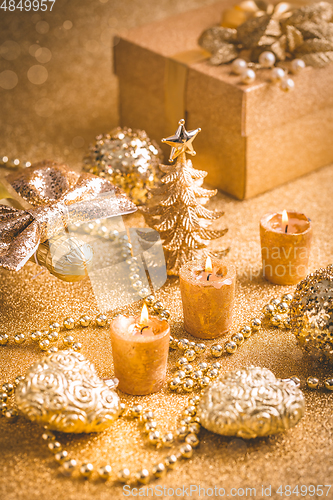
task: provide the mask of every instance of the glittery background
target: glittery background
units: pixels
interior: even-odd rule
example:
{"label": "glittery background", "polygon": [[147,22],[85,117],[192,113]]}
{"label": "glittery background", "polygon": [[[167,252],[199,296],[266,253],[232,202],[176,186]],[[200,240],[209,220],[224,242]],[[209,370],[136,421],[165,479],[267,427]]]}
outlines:
{"label": "glittery background", "polygon": [[[105,131],[117,124],[117,85],[110,68],[110,33],[120,28],[127,28],[211,2],[165,0],[157,2],[111,1],[102,3],[96,1],[58,0],[54,12],[43,15],[32,13],[23,14],[1,13],[1,36],[3,41],[12,40],[18,44],[21,52],[16,59],[1,58],[0,77],[3,70],[14,71],[18,77],[18,84],[11,90],[0,89],[3,121],[0,126],[3,154],[14,154],[35,160],[47,157],[68,161],[72,167],[79,164],[86,146],[97,133]],[[182,462],[177,469],[155,483],[173,488],[197,484],[204,488],[217,486],[226,488],[257,488],[257,497],[261,498],[261,485],[272,486],[271,498],[286,498],[273,493],[279,485],[328,484],[333,482],[332,394],[321,390],[317,392],[306,391],[306,414],[299,425],[285,434],[248,442],[240,439],[224,438],[205,431],[200,432],[201,443],[192,460]],[[226,215],[216,223],[218,228],[229,227],[229,232],[221,241],[212,243],[217,248],[231,246],[230,260],[239,268],[233,332],[260,313],[262,306],[272,297],[290,291],[294,288],[269,285],[260,276],[259,220],[265,212],[284,209],[303,211],[313,220],[314,238],[310,266],[312,270],[333,263],[333,209],[333,167],[329,166],[287,185],[248,201],[240,202],[220,194],[211,201],[211,208],[225,209]],[[11,425],[0,418],[0,498],[7,500],[25,500],[55,498],[59,500],[123,499],[122,487],[82,480],[73,481],[59,475],[56,465],[42,440],[40,427],[20,418]],[[0,271],[1,308],[0,313],[0,330],[12,334],[48,326],[48,321],[59,320],[71,314],[76,318],[85,313],[98,313],[90,283],[65,284],[45,272],[37,276],[41,269],[29,262],[19,273]],[[133,471],[156,462],[163,455],[144,444],[135,423],[120,420],[113,428],[99,435],[62,437],[61,442],[80,461],[92,461],[96,466],[110,463],[116,470],[126,465]],[[306,358],[298,347],[292,333],[272,328],[263,330],[249,339],[234,356],[222,358],[223,370],[254,364],[272,369],[278,377],[317,375],[321,377],[330,373]],[[83,353],[94,362],[101,377],[112,375],[112,358],[108,330],[91,327],[74,331],[75,338],[83,342]],[[160,430],[172,429],[187,397],[165,391],[147,397],[122,399],[137,402],[156,411]],[[2,383],[24,372],[40,353],[29,343],[20,347],[0,347],[0,377]],[[185,336],[182,326],[182,314],[178,281],[172,278],[157,294],[171,311],[171,334],[178,337]],[[52,59],[41,66],[48,68],[48,78],[45,83],[33,84],[27,76],[29,68],[39,63],[29,53],[29,48],[36,42],[52,51]],[[135,227],[143,223],[139,215],[134,215],[129,223]],[[49,29],[44,35],[37,31],[47,27],[39,22],[47,22]],[[170,359],[171,370],[178,355],[172,352]],[[111,309],[116,309],[119,298],[115,296]],[[70,29],[63,28],[66,21],[74,23]],[[41,99],[49,99],[53,105],[44,101],[37,106]],[[128,309],[138,311],[139,303]],[[331,490],[327,498],[333,498]],[[192,498],[200,498],[194,492]]]}

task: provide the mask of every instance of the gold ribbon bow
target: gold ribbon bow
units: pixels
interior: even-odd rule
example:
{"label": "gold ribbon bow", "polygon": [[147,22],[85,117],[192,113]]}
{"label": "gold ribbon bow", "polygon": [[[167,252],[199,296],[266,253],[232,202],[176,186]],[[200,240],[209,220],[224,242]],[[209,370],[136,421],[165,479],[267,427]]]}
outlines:
{"label": "gold ribbon bow", "polygon": [[245,0],[240,3],[228,9],[224,10],[222,15],[221,26],[229,28],[236,28],[252,17],[260,17],[266,14],[277,20],[281,20],[290,16],[295,8],[295,6],[290,3],[284,2],[280,2],[276,5],[260,0],[257,1],[253,0]]}
{"label": "gold ribbon bow", "polygon": [[4,205],[0,205],[0,267],[16,271],[22,268],[42,243],[63,231],[69,223],[83,223],[97,218],[118,216],[135,212],[137,208],[121,190],[113,185],[109,181],[88,173],[80,174],[54,162],[45,161],[6,176],[2,176],[0,180],[0,198],[11,198],[12,204],[23,209],[14,208]]}

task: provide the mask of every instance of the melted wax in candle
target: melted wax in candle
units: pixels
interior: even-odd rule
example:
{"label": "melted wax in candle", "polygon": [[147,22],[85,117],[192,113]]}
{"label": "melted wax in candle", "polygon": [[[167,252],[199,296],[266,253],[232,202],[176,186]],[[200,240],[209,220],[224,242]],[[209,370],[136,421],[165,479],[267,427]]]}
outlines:
{"label": "melted wax in candle", "polygon": [[282,221],[282,214],[277,214],[273,217],[272,217],[268,223],[269,227],[273,230],[279,232],[289,234],[300,234],[306,231],[309,227],[309,221],[293,216],[288,213],[288,219],[287,232],[285,231],[286,225]]}
{"label": "melted wax in candle", "polygon": [[154,332],[151,326],[147,325],[141,325],[138,323],[134,323],[128,327],[128,331],[131,335],[136,336],[134,335],[146,336],[144,337],[153,336]]}
{"label": "melted wax in candle", "polygon": [[223,286],[221,285],[227,285],[232,284],[232,280],[228,279],[230,278],[225,278],[223,274],[217,274],[213,267],[212,272],[208,272],[204,270],[200,272],[198,272],[197,276],[197,280],[204,286],[212,286],[219,289]]}

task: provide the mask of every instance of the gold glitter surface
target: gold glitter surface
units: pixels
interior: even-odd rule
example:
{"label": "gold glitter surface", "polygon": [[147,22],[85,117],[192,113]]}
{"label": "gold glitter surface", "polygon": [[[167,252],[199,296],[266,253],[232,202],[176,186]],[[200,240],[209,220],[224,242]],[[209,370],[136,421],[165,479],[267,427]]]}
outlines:
{"label": "gold glitter surface", "polygon": [[[199,483],[203,488],[218,485],[225,488],[254,487],[261,491],[261,484],[272,485],[275,489],[281,484],[331,484],[333,477],[331,419],[333,402],[331,394],[322,390],[315,392],[306,390],[306,414],[300,423],[286,434],[245,442],[239,439],[221,437],[201,430],[201,443],[193,458],[156,483],[172,487]],[[260,266],[259,221],[262,214],[270,210],[293,209],[302,211],[313,220],[314,238],[310,269],[313,270],[332,261],[332,205],[333,167],[328,167],[250,201],[238,202],[219,194],[212,204],[214,208],[224,208],[230,231],[226,237],[233,243],[230,258],[238,267],[238,282],[233,333],[255,316],[260,316],[262,307],[271,297],[293,291],[294,287],[281,287],[272,285],[259,276]],[[0,419],[1,475],[0,490],[6,500],[55,497],[59,499],[123,498],[121,487],[70,479],[60,476],[52,458],[41,438],[41,428],[20,418],[12,425]],[[47,326],[48,322],[72,315],[76,318],[82,313],[98,313],[89,282],[65,284],[45,272],[34,278],[40,269],[30,261],[19,273],[2,270],[0,275],[1,297],[1,330],[9,333],[30,331],[34,328]],[[252,364],[269,368],[279,377],[316,375],[322,377],[329,373],[308,358],[297,345],[295,337],[291,332],[270,328],[253,335],[233,356],[222,358],[223,371]],[[98,465],[109,462],[117,469],[127,464],[133,470],[154,463],[161,455],[143,443],[135,423],[120,420],[115,426],[101,434],[88,436],[60,437],[61,442],[82,461],[90,461]],[[100,376],[109,377],[113,374],[110,338],[107,330],[94,327],[74,331],[74,337],[84,343],[83,353],[94,362]],[[162,430],[175,427],[176,418],[188,397],[164,391],[145,397],[122,397],[124,401],[138,402],[156,411],[158,424]],[[23,372],[39,356],[37,351],[28,344],[20,347],[2,347],[0,351],[1,378],[4,382]],[[173,277],[157,294],[171,312],[171,335],[192,338],[184,333],[178,279]],[[135,227],[142,222],[139,215],[132,215],[129,223]],[[170,369],[180,354],[172,351],[170,355]],[[135,303],[128,311],[138,311],[139,304]]]}
{"label": "gold glitter surface", "polygon": [[[132,0],[115,0],[107,2],[76,0],[66,3],[58,1],[63,7],[36,20],[34,12],[17,15],[7,11],[0,19],[4,40],[14,38],[22,47],[22,57],[12,61],[2,59],[3,69],[16,71],[20,83],[12,90],[3,90],[2,112],[5,117],[0,126],[4,154],[11,153],[34,161],[48,157],[78,166],[82,157],[81,137],[88,143],[96,135],[116,125],[116,78],[110,75],[110,39],[116,28],[127,28],[211,3],[207,0],[189,0],[182,2],[167,0],[136,2]],[[215,486],[226,488],[253,487],[257,489],[257,498],[261,498],[261,485],[272,485],[272,499],[286,498],[273,493],[280,485],[329,484],[333,482],[332,394],[323,390],[309,391],[305,392],[306,414],[299,424],[287,433],[247,442],[215,435],[204,430],[200,432],[201,443],[191,460],[181,463],[177,469],[154,483],[173,488],[197,484],[205,488]],[[233,332],[260,313],[263,306],[271,297],[293,291],[295,287],[279,287],[264,281],[259,274],[261,266],[259,231],[259,220],[264,213],[285,209],[301,211],[312,219],[314,234],[310,271],[333,262],[332,233],[333,166],[331,166],[248,201],[240,202],[219,194],[211,201],[210,208],[225,209],[224,221],[215,223],[216,230],[228,226],[230,231],[223,239],[223,247],[231,245],[230,259],[239,268]],[[82,480],[74,481],[59,475],[58,468],[41,437],[41,428],[21,418],[11,425],[0,418],[0,498],[6,500],[116,500],[124,498],[122,487]],[[0,330],[9,333],[26,332],[71,315],[76,318],[85,313],[98,313],[90,282],[64,283],[44,271],[29,261],[19,273],[0,270]],[[133,470],[154,464],[163,455],[143,443],[135,422],[121,420],[104,433],[87,436],[61,436],[60,441],[82,461],[92,461],[96,466],[110,463],[116,470],[127,464]],[[324,368],[309,360],[297,346],[295,337],[291,332],[270,328],[254,334],[233,356],[221,359],[224,371],[253,364],[271,369],[277,377],[328,375]],[[74,331],[75,338],[83,342],[83,354],[93,361],[100,377],[113,375],[110,337],[106,329],[89,327]],[[171,393],[165,388],[161,393],[143,397],[122,397],[123,401],[138,402],[155,411],[160,429],[174,428],[176,420],[188,397]],[[5,382],[24,372],[41,353],[28,344],[18,347],[0,347],[0,380]],[[184,333],[178,279],[169,279],[158,295],[171,312],[171,335],[193,339]],[[46,66],[50,76],[45,84],[36,85],[27,80],[27,72],[34,61],[27,49],[38,41],[52,50],[52,59]],[[51,29],[47,35],[37,34],[38,23],[45,20]],[[130,221],[134,228],[143,222],[137,214]],[[171,369],[180,353],[171,352],[170,359]],[[127,310],[138,312],[139,303]],[[219,250],[220,242],[214,241],[212,247]],[[199,499],[198,494],[192,493],[192,499]],[[117,309],[117,296],[112,306]]]}

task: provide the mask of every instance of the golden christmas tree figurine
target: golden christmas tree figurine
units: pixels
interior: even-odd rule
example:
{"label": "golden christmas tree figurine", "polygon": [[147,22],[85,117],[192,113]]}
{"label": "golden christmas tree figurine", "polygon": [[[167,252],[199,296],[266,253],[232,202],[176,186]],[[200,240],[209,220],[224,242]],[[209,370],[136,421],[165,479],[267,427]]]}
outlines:
{"label": "golden christmas tree figurine", "polygon": [[211,211],[203,206],[206,201],[217,193],[217,190],[208,190],[201,187],[207,172],[193,168],[191,160],[186,158],[186,153],[196,155],[192,143],[201,129],[190,131],[185,130],[185,120],[180,120],[176,134],[161,141],[172,147],[169,161],[176,159],[176,164],[169,166],[160,164],[160,168],[165,174],[161,180],[162,186],[151,190],[152,198],[150,204],[142,209],[146,221],[149,226],[159,232],[163,245],[169,275],[178,275],[180,267],[187,261],[201,256],[209,241],[223,236],[228,230],[209,230],[210,221],[220,218],[224,212]]}

